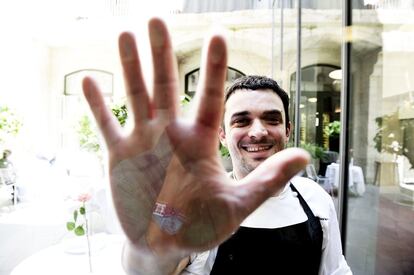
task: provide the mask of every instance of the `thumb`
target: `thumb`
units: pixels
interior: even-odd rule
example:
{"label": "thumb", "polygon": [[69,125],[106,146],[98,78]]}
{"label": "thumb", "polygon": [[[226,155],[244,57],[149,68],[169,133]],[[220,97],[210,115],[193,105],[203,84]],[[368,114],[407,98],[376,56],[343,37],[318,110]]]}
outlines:
{"label": "thumb", "polygon": [[287,148],[270,157],[262,163],[253,171],[242,180],[235,191],[240,192],[239,196],[243,198],[246,215],[250,214],[268,198],[282,190],[292,177],[293,177],[306,167],[309,161],[310,156],[305,150],[297,148]]}

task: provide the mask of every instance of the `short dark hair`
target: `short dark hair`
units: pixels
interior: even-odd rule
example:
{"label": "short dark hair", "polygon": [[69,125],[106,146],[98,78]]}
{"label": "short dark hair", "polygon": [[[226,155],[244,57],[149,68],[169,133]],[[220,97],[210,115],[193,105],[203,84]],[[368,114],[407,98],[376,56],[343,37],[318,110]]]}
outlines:
{"label": "short dark hair", "polygon": [[286,128],[289,127],[289,121],[290,123],[289,114],[289,97],[287,93],[280,87],[276,81],[270,78],[265,76],[251,75],[247,75],[237,79],[230,85],[226,91],[225,96],[225,104],[230,96],[238,90],[254,90],[269,89],[275,92],[281,99],[284,107],[285,115],[286,120],[285,123]]}

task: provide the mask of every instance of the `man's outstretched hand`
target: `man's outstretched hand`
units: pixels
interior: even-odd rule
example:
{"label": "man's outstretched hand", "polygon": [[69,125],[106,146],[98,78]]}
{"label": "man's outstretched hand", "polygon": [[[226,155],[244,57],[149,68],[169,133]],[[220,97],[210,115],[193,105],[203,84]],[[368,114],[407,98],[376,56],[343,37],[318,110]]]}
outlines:
{"label": "man's outstretched hand", "polygon": [[201,76],[196,95],[195,116],[190,120],[181,120],[178,116],[178,78],[176,62],[168,32],[164,23],[158,19],[152,19],[149,23],[149,30],[154,70],[153,92],[149,93],[143,77],[135,39],[131,33],[122,33],[119,39],[120,57],[124,72],[127,94],[134,121],[133,130],[127,136],[122,130],[119,124],[105,105],[104,100],[95,82],[89,78],[85,78],[83,84],[84,93],[108,147],[111,188],[114,202],[120,222],[131,245],[137,250],[149,248],[160,258],[169,253],[186,254],[211,248],[218,245],[237,229],[241,222],[265,200],[285,186],[289,179],[303,169],[308,160],[308,155],[300,149],[286,149],[269,158],[250,174],[236,184],[226,174],[218,155],[218,130],[221,122],[224,102],[224,85],[227,69],[227,53],[225,41],[222,36],[213,36],[209,41],[201,69]]}

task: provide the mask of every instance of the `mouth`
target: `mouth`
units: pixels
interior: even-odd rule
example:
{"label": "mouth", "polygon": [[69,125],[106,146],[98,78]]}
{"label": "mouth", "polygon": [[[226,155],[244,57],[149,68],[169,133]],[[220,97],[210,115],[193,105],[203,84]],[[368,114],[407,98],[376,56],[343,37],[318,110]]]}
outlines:
{"label": "mouth", "polygon": [[247,145],[242,145],[241,148],[246,151],[250,153],[265,152],[269,150],[274,146],[270,144],[249,144]]}

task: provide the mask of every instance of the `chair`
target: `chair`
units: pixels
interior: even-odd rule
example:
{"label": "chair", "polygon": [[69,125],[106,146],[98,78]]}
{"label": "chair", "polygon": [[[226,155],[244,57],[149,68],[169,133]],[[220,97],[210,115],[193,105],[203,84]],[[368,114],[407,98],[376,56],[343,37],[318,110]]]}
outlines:
{"label": "chair", "polygon": [[325,151],[320,160],[320,163],[319,174],[324,175],[325,175],[326,171],[328,165],[337,161],[339,157],[339,153],[334,151]]}
{"label": "chair", "polygon": [[1,188],[3,184],[8,190],[12,199],[13,205],[16,205],[17,201],[17,197],[16,176],[15,170],[11,165],[10,167],[4,168],[0,168],[0,188]]}
{"label": "chair", "polygon": [[322,176],[317,174],[315,167],[313,164],[308,164],[305,169],[306,175],[308,178],[316,182],[320,185],[322,186],[322,188],[332,196],[334,195],[334,189],[326,177]]}

